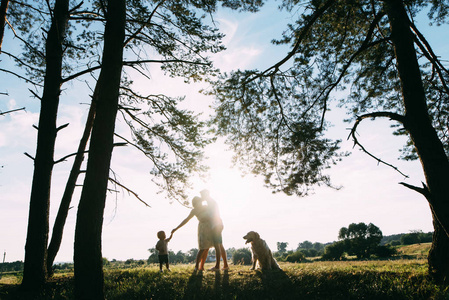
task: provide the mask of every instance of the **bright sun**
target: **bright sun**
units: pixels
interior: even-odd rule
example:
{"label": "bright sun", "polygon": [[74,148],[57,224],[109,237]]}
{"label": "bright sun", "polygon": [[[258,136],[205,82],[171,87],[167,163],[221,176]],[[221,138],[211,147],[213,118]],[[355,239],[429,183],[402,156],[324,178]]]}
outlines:
{"label": "bright sun", "polygon": [[235,217],[240,211],[244,210],[251,200],[252,189],[251,176],[243,177],[240,174],[238,170],[227,168],[212,169],[208,182],[204,184],[204,188],[209,190],[212,198],[217,201],[222,215],[224,217],[232,215]]}

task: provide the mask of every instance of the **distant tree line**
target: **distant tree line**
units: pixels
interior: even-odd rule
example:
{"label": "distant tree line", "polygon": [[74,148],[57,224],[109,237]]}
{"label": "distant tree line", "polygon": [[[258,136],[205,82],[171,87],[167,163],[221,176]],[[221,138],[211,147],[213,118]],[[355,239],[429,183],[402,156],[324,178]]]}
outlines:
{"label": "distant tree line", "polygon": [[7,272],[22,271],[24,263],[21,261],[14,261],[16,262],[12,262],[0,263],[0,271],[3,272]]}
{"label": "distant tree line", "polygon": [[429,232],[425,233],[420,230],[414,230],[409,233],[403,234],[405,233],[386,236],[381,240],[381,245],[389,244],[393,246],[402,245],[407,245],[424,243],[428,243],[432,242],[433,232]]}
{"label": "distant tree line", "polygon": [[[356,224],[354,223],[346,227],[341,228],[339,232],[339,241],[328,243],[312,242],[307,240],[299,243],[296,250],[287,250],[288,242],[277,242],[277,250],[273,254],[278,261],[297,263],[312,258],[318,258],[322,260],[339,260],[344,259],[345,254],[356,256],[359,259],[365,259],[374,256],[378,258],[385,258],[396,254],[394,246],[415,244],[432,242],[433,232],[424,233],[420,230],[415,230],[408,233],[404,233],[386,236],[382,236],[382,233],[378,227],[372,224],[367,225],[363,223]],[[158,255],[155,248],[148,249],[150,255],[147,260],[141,259],[140,260],[130,259],[123,261],[103,259],[103,265],[107,268],[131,268],[158,263]],[[251,264],[251,251],[247,248],[227,248],[228,256],[234,265],[247,265]],[[171,264],[194,263],[199,249],[193,248],[185,253],[181,251],[176,252],[169,250],[169,261]],[[19,261],[0,264],[0,270],[3,272],[23,271],[24,262]],[[53,265],[53,271],[73,269],[73,263],[61,263]],[[209,253],[214,256],[214,249]]]}

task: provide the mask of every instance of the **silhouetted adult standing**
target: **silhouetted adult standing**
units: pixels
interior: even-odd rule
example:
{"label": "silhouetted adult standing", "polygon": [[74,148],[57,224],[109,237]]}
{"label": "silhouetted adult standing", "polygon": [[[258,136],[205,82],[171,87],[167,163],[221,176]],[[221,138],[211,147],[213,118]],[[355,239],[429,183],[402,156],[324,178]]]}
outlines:
{"label": "silhouetted adult standing", "polygon": [[[212,199],[208,190],[207,189],[200,191],[202,202],[206,201],[207,205],[207,209],[210,214],[211,219],[210,223],[213,245],[215,249],[216,255],[216,263],[214,267],[209,270],[216,271],[220,270],[220,263],[221,257],[223,260],[223,269],[225,270],[229,269],[227,259],[226,252],[223,245],[222,236],[222,232],[224,228],[223,222],[220,216],[218,205],[215,200]],[[207,258],[207,251],[205,254],[203,253]]]}
{"label": "silhouetted adult standing", "polygon": [[193,197],[192,204],[193,208],[188,215],[176,228],[172,230],[172,234],[187,223],[195,216],[196,216],[199,222],[198,227],[198,246],[199,250],[196,259],[195,270],[203,270],[208,251],[210,247],[214,246],[212,230],[211,223],[211,215],[210,211],[208,207],[202,204],[203,200],[199,197]]}

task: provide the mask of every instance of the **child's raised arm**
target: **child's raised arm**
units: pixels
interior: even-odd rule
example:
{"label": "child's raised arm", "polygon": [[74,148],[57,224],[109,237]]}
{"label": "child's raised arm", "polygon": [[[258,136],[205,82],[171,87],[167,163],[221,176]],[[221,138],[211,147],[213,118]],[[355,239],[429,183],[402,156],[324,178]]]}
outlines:
{"label": "child's raised arm", "polygon": [[172,230],[171,234],[167,240],[168,241],[170,241],[173,236],[173,232]]}

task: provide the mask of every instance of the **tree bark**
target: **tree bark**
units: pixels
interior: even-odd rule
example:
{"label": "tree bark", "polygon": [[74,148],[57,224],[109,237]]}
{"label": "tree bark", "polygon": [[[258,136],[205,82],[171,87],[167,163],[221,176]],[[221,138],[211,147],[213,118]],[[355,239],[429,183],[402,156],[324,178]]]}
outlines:
{"label": "tree bark", "polygon": [[[399,75],[401,80],[403,100],[405,109],[405,127],[408,131],[416,149],[423,169],[429,194],[426,198],[430,204],[436,229],[443,229],[447,235],[449,231],[449,185],[447,181],[449,177],[449,162],[437,133],[433,127],[428,113],[425,93],[422,82],[420,70],[414,46],[413,35],[410,29],[410,23],[402,0],[384,0],[385,7],[390,23],[391,35],[395,50]],[[436,271],[432,274],[444,272],[447,277],[449,269],[437,264],[432,264],[438,259],[431,259],[429,268]],[[438,239],[443,239],[441,232],[434,236],[434,244],[440,244]],[[441,255],[443,251],[433,251],[433,257]],[[447,257],[440,257],[442,262]],[[442,240],[441,244],[446,244]]]}
{"label": "tree bark", "polygon": [[439,284],[447,285],[449,282],[449,238],[444,230],[440,224],[434,216],[433,220],[434,226],[434,231],[431,249],[430,249],[428,257],[429,273],[432,278]]}
{"label": "tree bark", "polygon": [[82,163],[84,159],[84,154],[91,132],[95,115],[96,106],[95,103],[96,92],[95,90],[93,97],[92,103],[90,107],[83,134],[79,144],[78,150],[73,163],[65,188],[54,224],[51,238],[48,249],[47,266],[47,275],[52,277],[53,271],[53,264],[56,256],[60,248],[61,242],[62,242],[63,232],[69,209],[73,194],[80,171]]}
{"label": "tree bark", "polygon": [[104,299],[104,278],[102,266],[101,237],[105,203],[113,145],[113,137],[118,104],[119,92],[123,53],[123,45],[125,34],[125,19],[126,7],[125,0],[108,1],[104,39],[104,47],[101,72],[97,83],[98,87],[98,98],[95,121],[93,126],[88,158],[86,175],[78,209],[75,233],[74,261],[75,267],[75,298],[80,299]]}
{"label": "tree bark", "polygon": [[6,21],[6,17],[9,1],[10,0],[1,0],[0,7],[0,52],[1,54],[2,45],[4,34],[5,25]]}
{"label": "tree bark", "polygon": [[54,9],[53,18],[46,42],[46,70],[38,129],[37,148],[34,163],[34,170],[30,201],[28,227],[25,249],[24,274],[21,288],[26,290],[37,291],[46,280],[46,265],[49,224],[49,211],[51,179],[54,162],[54,150],[57,131],[56,123],[60,92],[62,81],[61,75],[63,51],[62,45],[68,22],[69,0],[57,0]]}

